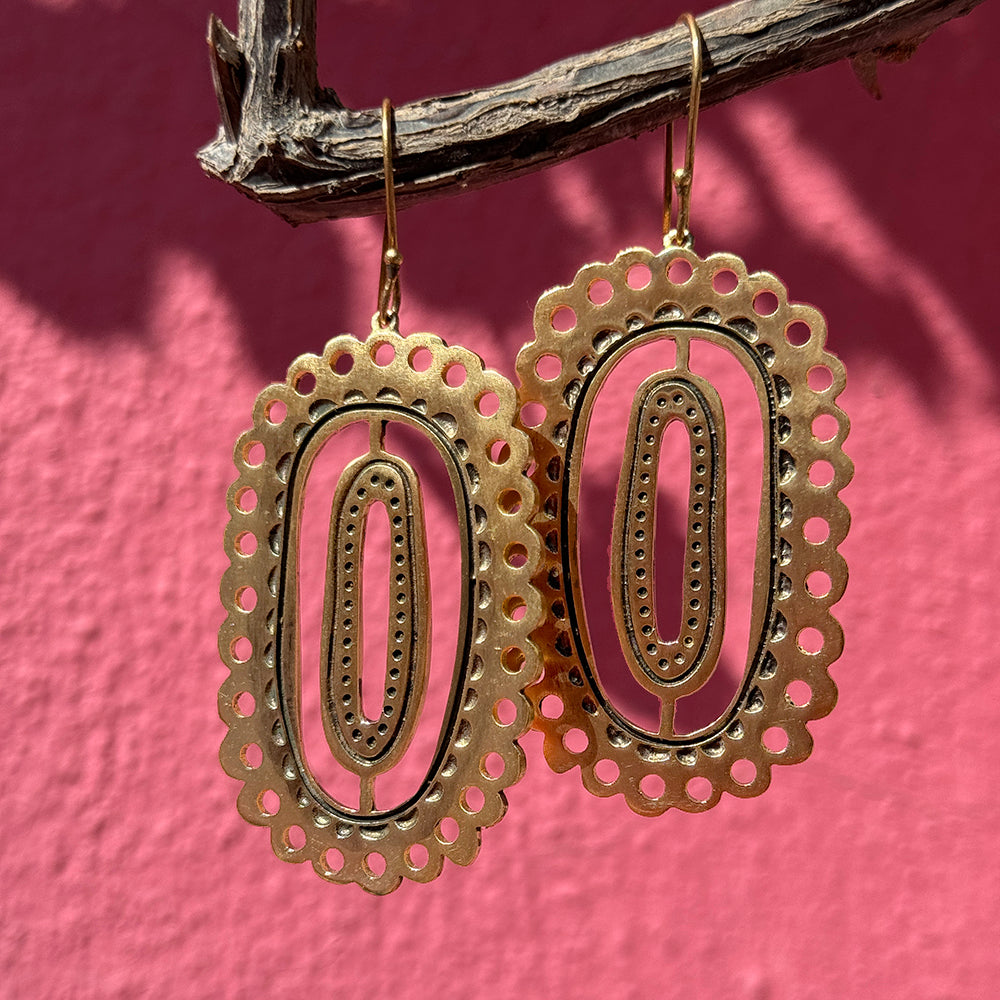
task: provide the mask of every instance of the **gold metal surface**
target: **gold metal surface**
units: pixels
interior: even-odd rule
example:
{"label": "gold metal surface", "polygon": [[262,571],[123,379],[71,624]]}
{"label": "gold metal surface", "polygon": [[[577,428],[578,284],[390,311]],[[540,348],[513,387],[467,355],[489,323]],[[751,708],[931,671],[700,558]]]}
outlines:
{"label": "gold metal surface", "polygon": [[[427,546],[419,483],[413,469],[402,459],[384,451],[385,419],[371,420],[371,453],[355,460],[343,472],[332,503],[327,564],[327,582],[321,632],[321,692],[324,728],[330,749],[345,769],[362,768],[361,808],[374,809],[374,777],[396,764],[412,740],[426,687],[431,627],[431,598],[427,577]],[[381,502],[392,522],[392,563],[388,605],[392,610],[393,641],[387,644],[381,714],[375,719],[367,719],[362,709],[363,637],[359,625],[364,602],[361,571],[369,509]]]}
{"label": "gold metal surface", "polygon": [[[541,672],[529,635],[542,618],[541,600],[531,581],[540,562],[540,542],[528,521],[536,508],[536,491],[525,473],[531,459],[529,439],[514,427],[515,389],[474,354],[428,334],[400,335],[376,321],[365,343],[345,334],[331,340],[322,356],[306,355],[293,362],[285,382],[269,386],[256,401],[253,427],[236,442],[235,461],[240,476],[227,493],[231,518],[224,540],[230,563],[220,590],[228,616],[220,632],[220,652],[231,673],[219,691],[219,711],[229,728],[220,752],[224,769],[243,783],[237,808],[250,823],[270,827],[273,851],[285,861],[310,862],[321,877],[334,882],[355,882],[374,894],[390,892],[405,878],[427,882],[440,873],[445,858],[467,865],[478,852],[481,830],[500,820],[507,806],[503,790],[521,778],[525,761],[517,740],[531,724],[532,708],[522,692]],[[418,477],[402,457],[386,452],[385,428],[394,421],[418,429],[432,442],[448,468],[459,518],[462,605],[450,694],[432,763],[414,795],[400,804],[379,803],[374,778],[396,764],[411,738],[426,684],[430,626],[427,538]],[[311,465],[332,434],[359,421],[369,428],[369,452],[347,465],[332,497],[319,674],[320,710],[331,753],[360,782],[360,807],[351,809],[324,789],[306,760],[303,743],[299,568],[303,501]],[[360,565],[368,512],[374,503],[384,503],[392,524],[390,594],[393,612],[380,714],[368,719],[361,705],[363,668],[359,626],[362,604]]]}
{"label": "gold metal surface", "polygon": [[[660,736],[672,737],[675,700],[700,688],[713,672],[721,646],[725,596],[725,426],[721,400],[714,386],[679,363],[673,371],[653,374],[639,388],[634,398],[616,499],[612,537],[612,601],[616,626],[627,664],[639,684],[661,699]],[[681,627],[676,639],[664,640],[656,624],[657,594],[654,559],[659,458],[663,433],[675,421],[684,424],[689,434],[691,475],[686,548],[690,560],[683,578]],[[677,341],[684,351],[689,342]]]}
{"label": "gold metal surface", "polygon": [[393,155],[394,121],[392,105],[389,98],[383,98],[381,113],[381,126],[386,207],[383,235],[377,313],[380,327],[398,331],[398,318],[401,299],[400,272],[403,261],[398,242]]}
{"label": "gold metal surface", "polygon": [[[696,20],[690,13],[683,13],[677,23],[685,23],[690,33],[692,53],[692,76],[689,100],[684,166],[675,170],[673,166],[674,158],[673,144],[674,122],[667,122],[665,129],[665,162],[663,232],[665,245],[690,246],[691,238],[689,229],[691,192],[693,181],[694,161],[703,70],[702,39]],[[676,222],[673,217],[673,194],[676,187],[678,198],[678,209]]]}
{"label": "gold metal surface", "polygon": [[[697,812],[717,804],[723,792],[745,797],[761,793],[769,784],[771,765],[801,762],[812,749],[806,723],[830,712],[837,694],[827,669],[842,651],[842,632],[830,609],[847,586],[847,567],[837,550],[848,530],[850,515],[838,496],[854,470],[841,448],[850,424],[835,402],[845,383],[843,365],[825,349],[826,325],[816,308],[790,302],[780,280],[766,272],[749,273],[740,257],[719,253],[702,260],[687,247],[670,246],[658,254],[642,249],[625,250],[612,262],[587,264],[570,285],[544,293],[535,310],[535,339],[519,353],[521,419],[533,442],[540,507],[534,523],[544,541],[544,561],[536,577],[549,614],[533,635],[544,660],[544,678],[530,690],[548,762],[558,772],[579,766],[585,786],[600,797],[622,793],[632,810],[653,816],[671,807]],[[594,402],[611,370],[636,347],[669,341],[674,343],[676,363],[642,382],[632,407],[614,513],[611,577],[613,614],[626,661],[637,680],[661,701],[660,726],[650,732],[626,718],[608,696],[595,661],[581,585],[578,512],[583,456]],[[726,427],[718,395],[708,382],[689,369],[690,347],[699,340],[723,349],[737,359],[755,388],[764,445],[749,643],[734,699],[714,721],[693,733],[676,733],[673,723],[675,701],[705,683],[717,668],[725,598]],[[686,533],[683,624],[676,640],[665,640],[656,625],[654,583],[656,473],[663,430],[674,420],[686,427],[690,441],[691,485]],[[812,482],[814,463],[831,463],[833,480],[820,486]],[[562,361],[559,376],[542,378],[539,361],[554,355]],[[822,648],[810,653],[805,630],[817,630]],[[828,531],[822,542],[806,531],[807,521]],[[826,592],[811,581],[819,570],[830,578]],[[542,702],[552,694],[560,711],[542,711]],[[816,417],[833,420],[834,433],[823,433]],[[590,296],[599,281],[605,294]]]}

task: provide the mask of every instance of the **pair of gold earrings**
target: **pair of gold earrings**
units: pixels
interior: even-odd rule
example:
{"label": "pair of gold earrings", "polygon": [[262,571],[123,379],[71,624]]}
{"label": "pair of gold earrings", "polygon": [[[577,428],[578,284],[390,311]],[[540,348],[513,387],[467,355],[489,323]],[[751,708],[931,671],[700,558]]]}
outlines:
{"label": "pair of gold earrings", "polygon": [[[426,882],[439,875],[445,858],[467,865],[478,853],[481,830],[500,820],[507,806],[504,790],[522,776],[526,760],[517,740],[533,725],[544,733],[544,756],[556,772],[579,766],[586,789],[599,796],[622,794],[634,811],[652,816],[672,807],[701,812],[726,793],[752,797],[767,788],[772,764],[801,762],[812,749],[806,722],[828,714],[837,697],[827,669],[842,651],[842,631],[829,609],[844,593],[848,569],[836,549],[848,532],[849,514],[837,495],[853,474],[842,448],[849,422],[835,402],[845,383],[843,365],[825,349],[826,325],[817,309],[791,302],[775,275],[749,271],[735,254],[695,255],[688,226],[701,74],[701,40],[694,19],[685,14],[694,50],[685,165],[674,172],[668,151],[663,250],[625,249],[611,262],[584,265],[571,284],[545,292],[534,311],[535,339],[517,355],[518,389],[471,352],[428,334],[399,335],[399,267],[391,157],[391,106],[382,105],[387,206],[378,309],[366,340],[344,335],[292,363],[286,381],[263,390],[254,406],[254,426],[237,441],[226,548],[231,561],[220,588],[228,616],[220,632],[220,651],[231,673],[219,691],[220,714],[229,727],[220,754],[225,771],[243,782],[237,808],[249,822],[270,827],[273,851],[286,861],[310,861],[320,877],[387,894],[405,878]],[[584,606],[578,541],[582,459],[596,397],[612,370],[633,350],[661,344],[674,363],[643,380],[631,405],[613,518],[610,585],[614,621],[625,661],[637,682],[660,702],[658,725],[643,728],[618,710],[602,684]],[[723,713],[695,733],[677,730],[675,703],[704,685],[719,665],[726,597],[726,423],[719,391],[690,365],[704,343],[733,357],[754,387],[764,445],[749,641],[738,690]],[[427,540],[419,476],[386,442],[387,428],[398,423],[426,436],[449,472],[457,508],[463,579],[457,653],[447,706],[432,763],[412,796],[390,807],[375,802],[375,779],[398,763],[413,737],[428,682],[430,599]],[[320,652],[320,712],[330,753],[360,783],[357,808],[336,800],[308,766],[303,740],[299,573],[305,489],[314,461],[334,434],[357,423],[367,427],[368,449],[341,473],[330,508]],[[690,479],[679,634],[665,637],[657,623],[654,555],[659,458],[665,430],[676,423],[687,433]],[[381,503],[390,520],[390,619],[380,712],[362,706],[362,558],[368,514]]]}

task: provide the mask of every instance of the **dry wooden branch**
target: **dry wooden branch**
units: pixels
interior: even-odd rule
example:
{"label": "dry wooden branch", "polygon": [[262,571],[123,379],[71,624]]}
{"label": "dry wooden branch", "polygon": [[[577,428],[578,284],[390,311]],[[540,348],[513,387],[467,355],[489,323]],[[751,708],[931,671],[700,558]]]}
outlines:
{"label": "dry wooden branch", "polygon": [[[690,55],[687,29],[673,28],[558,62],[520,79],[490,88],[419,101],[396,108],[396,182],[399,207],[436,196],[484,186],[550,165],[620,138],[653,129],[686,113]],[[241,0],[238,39],[213,16],[208,33],[222,124],[218,137],[198,153],[204,169],[295,224],[330,218],[376,214],[384,210],[379,109],[358,111],[344,107],[333,92],[318,87],[316,59],[316,0]],[[701,106],[713,105],[787,75],[809,70],[843,58],[854,58],[871,88],[874,60],[912,49],[939,25],[974,8],[981,0],[791,0],[742,0],[698,16],[707,51]]]}

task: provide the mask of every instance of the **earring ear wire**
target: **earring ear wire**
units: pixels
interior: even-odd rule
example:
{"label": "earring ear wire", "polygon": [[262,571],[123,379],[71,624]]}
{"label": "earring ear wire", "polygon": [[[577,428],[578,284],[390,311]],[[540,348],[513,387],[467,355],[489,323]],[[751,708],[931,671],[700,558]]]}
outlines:
{"label": "earring ear wire", "polygon": [[[668,122],[665,128],[665,161],[663,227],[664,246],[692,246],[693,240],[689,229],[691,193],[703,70],[703,48],[700,30],[693,15],[685,12],[676,23],[685,23],[690,33],[692,54],[691,59],[691,81],[688,108],[684,166],[675,170],[673,142],[674,132],[673,122]],[[676,189],[678,208],[675,220],[673,202]]]}
{"label": "earring ear wire", "polygon": [[387,96],[382,102],[381,115],[381,127],[383,151],[383,165],[386,207],[382,246],[378,302],[376,318],[379,327],[398,332],[399,311],[401,299],[400,274],[403,258],[399,250],[396,210],[394,169],[393,162],[394,115],[391,101]]}

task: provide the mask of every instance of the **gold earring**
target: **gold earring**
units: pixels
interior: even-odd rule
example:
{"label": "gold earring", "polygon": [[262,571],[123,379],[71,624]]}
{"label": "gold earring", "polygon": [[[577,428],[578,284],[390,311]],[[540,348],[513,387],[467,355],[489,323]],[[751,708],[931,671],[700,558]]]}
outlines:
{"label": "gold earring", "polygon": [[[542,294],[534,315],[535,340],[518,355],[520,419],[534,442],[540,505],[535,524],[544,541],[544,561],[536,579],[550,613],[533,637],[544,659],[544,679],[530,690],[548,762],[558,772],[579,766],[586,789],[599,796],[623,794],[632,810],[653,816],[671,807],[697,812],[715,806],[723,792],[745,797],[761,793],[769,783],[771,765],[801,762],[812,749],[806,723],[830,713],[837,695],[827,669],[842,651],[842,630],[829,610],[846,588],[847,568],[837,549],[848,531],[849,513],[837,494],[850,480],[854,467],[841,449],[850,424],[834,401],[845,386],[844,366],[825,349],[826,325],[816,308],[789,302],[783,284],[768,272],[751,272],[735,254],[695,255],[688,225],[702,72],[701,37],[693,16],[685,14],[693,52],[685,164],[672,170],[672,130],[668,127],[663,250],[625,249],[610,263],[586,264],[571,283]],[[625,661],[635,681],[659,700],[659,725],[640,726],[614,704],[602,679],[584,608],[577,522],[583,455],[596,397],[610,372],[630,351],[648,344],[672,345],[675,363],[643,380],[632,401],[614,510],[610,578],[612,614]],[[705,684],[718,666],[726,595],[726,425],[719,390],[691,366],[703,343],[736,359],[755,388],[764,445],[749,646],[730,706],[712,722],[690,733],[675,726],[676,703]],[[687,434],[690,476],[679,633],[666,637],[658,626],[654,561],[657,482],[664,430],[676,422]]]}
{"label": "gold earring", "polygon": [[[332,882],[354,882],[372,893],[390,893],[404,878],[428,882],[440,873],[445,858],[468,865],[478,853],[481,830],[499,821],[506,809],[504,790],[523,775],[524,757],[517,740],[531,724],[532,711],[522,689],[539,677],[538,661],[527,635],[541,617],[540,599],[531,581],[540,559],[539,542],[528,522],[536,506],[535,488],[525,474],[531,458],[529,439],[513,426],[517,398],[512,385],[469,350],[450,346],[433,334],[399,335],[400,271],[392,162],[392,108],[386,99],[382,112],[387,207],[377,311],[366,341],[344,334],[329,341],[322,356],[304,355],[291,363],[286,381],[265,388],[254,405],[254,426],[238,440],[234,456],[239,475],[226,497],[231,517],[224,540],[230,563],[220,589],[228,616],[220,631],[220,652],[231,673],[219,691],[219,711],[228,728],[220,754],[225,771],[242,782],[237,808],[248,822],[270,828],[273,851],[287,862],[309,861],[320,876]],[[375,782],[399,761],[412,739],[426,687],[431,623],[428,548],[420,480],[414,469],[386,443],[387,429],[401,424],[427,437],[447,468],[456,504],[462,563],[460,629],[450,691],[432,763],[417,787],[402,802],[382,802]],[[307,759],[303,741],[301,648],[299,575],[303,502],[313,460],[336,433],[352,424],[367,425],[367,451],[343,468],[330,507],[318,681],[320,714],[329,752],[342,769],[357,778],[358,807],[345,804],[325,789]],[[380,711],[369,717],[362,704],[362,554],[369,511],[382,503],[392,526],[389,545],[391,619]]]}

